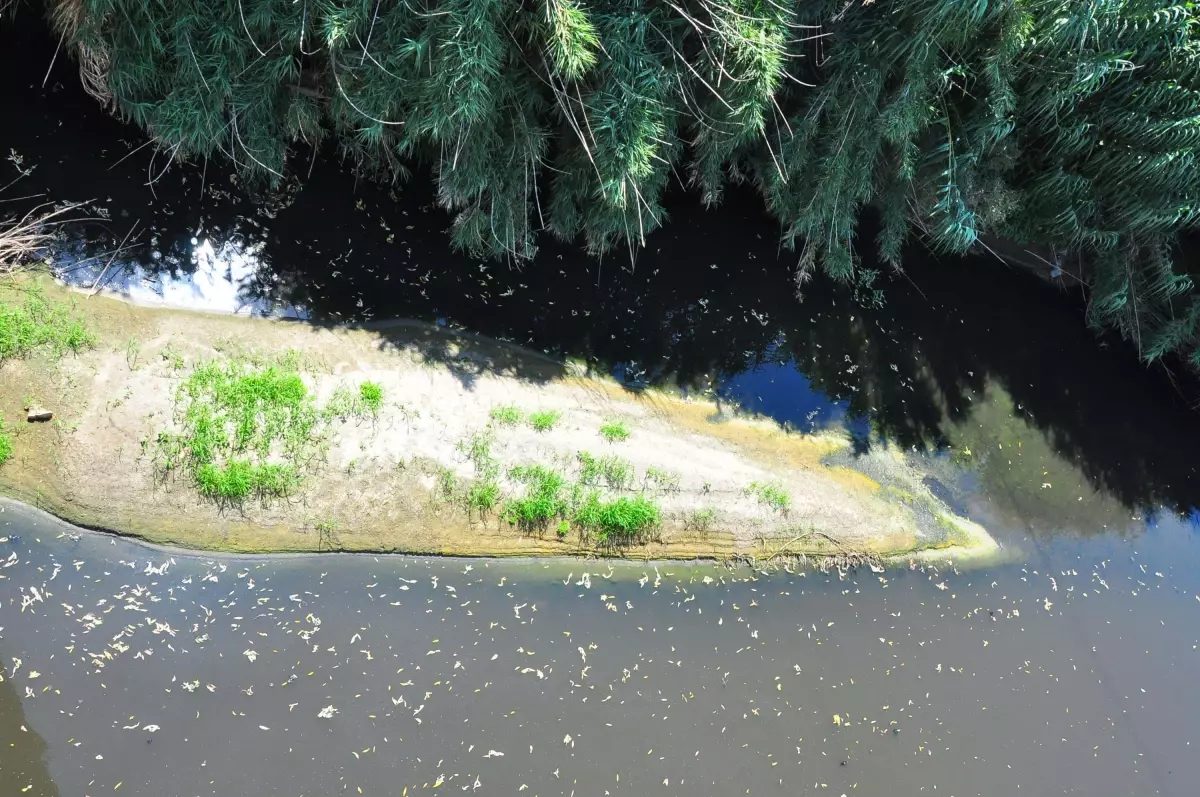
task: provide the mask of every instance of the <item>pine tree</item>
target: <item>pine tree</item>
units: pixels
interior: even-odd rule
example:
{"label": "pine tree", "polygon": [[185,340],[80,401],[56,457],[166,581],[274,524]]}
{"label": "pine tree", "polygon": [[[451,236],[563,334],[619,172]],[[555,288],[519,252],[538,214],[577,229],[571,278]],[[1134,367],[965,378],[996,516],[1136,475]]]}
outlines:
{"label": "pine tree", "polygon": [[881,260],[899,267],[902,247],[914,234],[936,249],[964,253],[991,234],[1086,262],[1091,282],[1090,320],[1134,338],[1147,361],[1177,350],[1200,366],[1200,301],[1172,258],[1178,234],[1200,224],[1196,155],[1200,141],[1200,12],[1195,3],[1160,0],[293,0],[51,0],[53,21],[72,41],[91,93],[153,136],[174,157],[227,157],[249,174],[272,181],[287,173],[289,148],[298,140],[317,145],[329,135],[360,167],[394,180],[419,163],[435,176],[440,203],[452,214],[454,244],[471,251],[520,259],[533,257],[541,231],[584,242],[593,252],[638,245],[666,220],[661,198],[672,180],[682,179],[712,205],[731,181],[754,181],[799,256],[798,279],[819,269],[874,296],[872,269],[863,265],[856,229],[864,210],[877,207],[883,224],[876,243]]}

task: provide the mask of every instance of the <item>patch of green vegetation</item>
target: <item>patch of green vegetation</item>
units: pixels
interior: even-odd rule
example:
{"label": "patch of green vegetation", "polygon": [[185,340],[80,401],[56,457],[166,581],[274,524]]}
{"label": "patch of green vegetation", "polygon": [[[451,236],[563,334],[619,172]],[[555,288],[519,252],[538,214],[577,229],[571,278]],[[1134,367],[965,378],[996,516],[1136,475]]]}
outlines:
{"label": "patch of green vegetation", "polygon": [[581,484],[591,486],[596,484],[603,472],[599,458],[587,452],[581,451],[577,453],[577,460],[580,466],[580,471],[579,480]]}
{"label": "patch of green vegetation", "polygon": [[610,489],[619,491],[629,489],[633,481],[634,472],[633,465],[629,461],[614,455],[598,457],[587,452],[577,452],[577,459],[580,465],[579,483],[585,486],[595,486],[602,478]]}
{"label": "patch of green vegetation", "polygon": [[774,483],[753,482],[746,489],[747,494],[756,497],[759,503],[765,505],[782,514],[786,514],[791,504],[791,498],[781,485]]}
{"label": "patch of green vegetation", "polygon": [[617,491],[629,489],[633,482],[634,470],[632,464],[627,460],[614,456],[601,457],[601,465],[605,482],[610,489]]}
{"label": "patch of green vegetation", "polygon": [[469,516],[473,512],[483,517],[490,513],[500,501],[502,493],[499,483],[500,467],[491,456],[491,447],[494,441],[494,431],[489,427],[459,442],[456,447],[473,464],[477,477],[460,495],[461,503]]}
{"label": "patch of green vegetation", "polygon": [[277,463],[263,463],[255,466],[252,474],[254,491],[265,495],[284,495],[299,485],[301,479],[293,466]]}
{"label": "patch of green vegetation", "polygon": [[646,468],[644,480],[646,485],[652,487],[668,492],[677,492],[680,488],[681,478],[680,473],[655,466],[650,466]]}
{"label": "patch of green vegetation", "polygon": [[611,501],[602,500],[597,491],[591,491],[574,512],[574,521],[592,534],[598,542],[617,545],[643,541],[646,534],[661,523],[661,511],[657,504],[641,495],[630,498],[623,496]]}
{"label": "patch of green vegetation", "polygon": [[527,489],[526,495],[508,500],[504,508],[504,517],[513,524],[530,531],[544,529],[553,519],[568,514],[569,504],[563,494],[568,482],[563,474],[541,465],[513,467],[509,472],[510,478],[526,485]]}
{"label": "patch of green vegetation", "polygon": [[241,501],[253,494],[266,495],[283,495],[299,482],[294,470],[289,466],[271,463],[256,464],[244,459],[235,459],[222,464],[204,463],[196,471],[195,478],[198,489],[205,497],[234,502]]}
{"label": "patch of green vegetation", "polygon": [[477,472],[483,472],[495,469],[491,454],[491,446],[494,441],[494,436],[490,428],[474,433],[469,437],[457,443],[456,448],[465,458],[472,462]]}
{"label": "patch of green vegetation", "polygon": [[490,513],[499,502],[501,495],[499,484],[493,479],[484,479],[471,484],[464,499],[468,512],[474,511],[482,516]]}
{"label": "patch of green vegetation", "polygon": [[552,430],[557,424],[561,418],[561,413],[557,411],[543,410],[532,412],[527,416],[529,424],[536,432],[546,432]]}
{"label": "patch of green vegetation", "polygon": [[701,534],[706,533],[712,529],[716,519],[716,513],[714,509],[707,507],[693,510],[687,517],[685,521],[685,528],[690,531]]}
{"label": "patch of green vegetation", "polygon": [[184,366],[184,359],[182,355],[174,349],[173,345],[169,344],[161,351],[161,357],[173,371],[183,370]]}
{"label": "patch of green vegetation", "polygon": [[253,494],[265,497],[285,495],[300,483],[300,471],[312,458],[322,435],[322,415],[317,409],[313,397],[295,369],[294,360],[287,359],[273,365],[254,365],[237,360],[211,361],[198,366],[179,387],[176,394],[175,431],[162,430],[156,439],[155,464],[164,476],[180,470],[192,476],[201,494],[223,501],[240,501]]}
{"label": "patch of green vegetation", "polygon": [[382,408],[384,399],[384,388],[379,384],[369,380],[361,383],[359,390],[359,400],[363,409],[374,417],[378,416]]}
{"label": "patch of green vegetation", "polygon": [[602,437],[609,442],[622,442],[626,440],[630,437],[630,431],[626,425],[620,421],[607,421],[601,425],[599,432]]}
{"label": "patch of green vegetation", "polygon": [[65,305],[47,300],[41,290],[34,288],[27,292],[23,304],[17,305],[0,301],[0,358],[21,357],[39,349],[47,349],[57,357],[69,351],[75,353],[95,345],[97,337],[87,329],[82,320],[72,314],[71,310]]}
{"label": "patch of green vegetation", "polygon": [[458,488],[458,480],[456,475],[452,469],[448,468],[442,468],[438,473],[436,490],[435,494],[446,500],[452,500],[457,492]]}
{"label": "patch of green vegetation", "polygon": [[561,472],[542,465],[517,466],[509,471],[510,478],[526,485],[526,495],[505,502],[504,517],[511,523],[529,531],[543,530],[555,522],[558,536],[566,536],[572,528],[577,528],[602,543],[618,545],[643,541],[646,534],[661,523],[661,511],[656,503],[643,496],[604,499],[599,489],[590,489],[600,478],[626,488],[632,477],[632,465],[618,458],[597,458],[585,452],[580,452],[581,476],[579,482],[571,483]]}
{"label": "patch of green vegetation", "polygon": [[6,426],[0,426],[0,465],[2,465],[12,456],[14,445],[12,435]]}
{"label": "patch of green vegetation", "polygon": [[138,360],[140,353],[140,344],[136,337],[131,335],[126,344],[126,359],[128,367],[132,370],[136,370],[138,365]]}
{"label": "patch of green vegetation", "polygon": [[367,381],[361,383],[357,392],[345,385],[339,385],[332,393],[324,408],[324,413],[328,419],[344,421],[350,418],[365,419],[377,418],[382,408],[384,399],[384,390],[378,383]]}
{"label": "patch of green vegetation", "polygon": [[524,414],[516,405],[503,405],[492,408],[489,414],[492,421],[501,426],[514,426],[520,424],[524,418]]}

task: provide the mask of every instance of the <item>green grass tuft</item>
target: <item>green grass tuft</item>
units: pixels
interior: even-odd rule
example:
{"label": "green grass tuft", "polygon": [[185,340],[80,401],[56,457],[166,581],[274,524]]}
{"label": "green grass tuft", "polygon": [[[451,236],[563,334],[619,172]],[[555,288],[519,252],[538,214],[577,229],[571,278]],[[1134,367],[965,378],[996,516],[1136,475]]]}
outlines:
{"label": "green grass tuft", "polygon": [[360,384],[359,395],[359,399],[363,408],[373,416],[377,417],[382,409],[384,398],[384,389],[380,384],[370,381],[365,381]]}
{"label": "green grass tuft", "polygon": [[436,492],[435,494],[446,500],[452,500],[458,491],[458,480],[456,475],[452,469],[443,467],[438,474]]}
{"label": "green grass tuft", "polygon": [[581,451],[577,453],[577,460],[580,465],[580,469],[579,482],[586,486],[592,486],[596,484],[603,473],[603,469],[600,463],[600,459],[588,452]]}
{"label": "green grass tuft", "polygon": [[527,485],[526,495],[509,500],[505,505],[504,516],[509,522],[526,530],[542,530],[555,518],[566,514],[569,510],[569,504],[563,494],[568,483],[563,474],[541,465],[513,467],[509,472],[510,478]]}
{"label": "green grass tuft", "polygon": [[0,358],[20,357],[40,349],[47,349],[57,357],[69,351],[75,353],[95,345],[97,339],[65,305],[48,301],[39,289],[32,289],[27,294],[24,302],[20,306],[0,301]]}
{"label": "green grass tuft", "polygon": [[499,502],[501,495],[500,487],[494,479],[485,479],[471,484],[465,497],[465,501],[468,512],[474,511],[482,516],[490,513]]}
{"label": "green grass tuft", "polygon": [[677,472],[653,466],[648,466],[645,472],[645,485],[669,492],[677,492],[680,488],[681,476]]}
{"label": "green grass tuft", "polygon": [[712,529],[716,519],[716,513],[714,509],[707,507],[693,510],[688,516],[685,522],[685,528],[690,531],[702,534],[706,533]]}
{"label": "green grass tuft", "polygon": [[501,426],[515,426],[522,422],[524,418],[524,414],[519,408],[514,405],[503,405],[492,408],[489,414],[492,421]]}
{"label": "green grass tuft", "polygon": [[473,464],[477,472],[483,474],[497,469],[497,467],[491,457],[491,446],[494,441],[494,436],[490,428],[476,432],[469,437],[458,442],[456,446],[457,450]]}
{"label": "green grass tuft", "polygon": [[609,442],[622,442],[628,440],[630,436],[630,431],[624,423],[619,421],[608,421],[601,425],[599,432],[602,437]]}
{"label": "green grass tuft", "polygon": [[0,427],[0,465],[3,465],[12,455],[14,447],[13,439],[9,430],[5,427]]}
{"label": "green grass tuft", "polygon": [[657,504],[643,496],[627,497],[622,496],[612,501],[603,501],[597,491],[591,491],[574,513],[574,521],[592,533],[599,542],[619,545],[643,541],[646,534],[661,523],[661,511]]}
{"label": "green grass tuft", "polygon": [[332,393],[324,408],[324,413],[327,419],[344,421],[350,418],[367,419],[376,419],[382,410],[384,399],[384,388],[376,382],[366,381],[360,384],[357,394],[345,385],[339,385]]}
{"label": "green grass tuft", "polygon": [[778,483],[769,483],[753,482],[746,488],[746,493],[757,498],[758,502],[782,514],[786,514],[791,504],[791,497]]}
{"label": "green grass tuft", "polygon": [[294,469],[289,465],[274,463],[267,463],[255,466],[253,477],[255,491],[263,495],[276,496],[285,495],[299,484],[299,478]]}
{"label": "green grass tuft", "polygon": [[580,464],[579,483],[585,486],[595,486],[602,478],[610,489],[618,491],[630,489],[634,475],[633,465],[629,461],[614,455],[597,457],[587,452],[578,452],[577,459]]}
{"label": "green grass tuft", "polygon": [[234,460],[222,466],[206,463],[200,466],[196,472],[196,484],[201,493],[208,497],[235,501],[243,499],[251,493],[251,472],[253,465],[245,460]]}
{"label": "green grass tuft", "polygon": [[233,459],[221,465],[206,463],[198,468],[195,475],[196,484],[202,495],[219,500],[238,502],[254,494],[265,496],[283,496],[297,483],[295,472],[289,466],[277,464],[255,464],[245,459]]}
{"label": "green grass tuft", "polygon": [[556,411],[543,410],[530,413],[528,417],[528,422],[533,429],[538,432],[546,432],[552,430],[557,424],[561,418],[561,413]]}

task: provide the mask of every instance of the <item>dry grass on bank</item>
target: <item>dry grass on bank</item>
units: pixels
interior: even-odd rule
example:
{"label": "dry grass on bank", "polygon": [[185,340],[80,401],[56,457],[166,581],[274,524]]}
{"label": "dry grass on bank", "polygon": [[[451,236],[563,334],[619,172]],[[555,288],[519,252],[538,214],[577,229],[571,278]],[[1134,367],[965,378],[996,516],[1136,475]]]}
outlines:
{"label": "dry grass on bank", "polygon": [[55,227],[69,220],[70,213],[78,208],[80,204],[73,204],[57,206],[46,202],[19,216],[0,217],[0,275],[11,275],[28,265],[52,240]]}

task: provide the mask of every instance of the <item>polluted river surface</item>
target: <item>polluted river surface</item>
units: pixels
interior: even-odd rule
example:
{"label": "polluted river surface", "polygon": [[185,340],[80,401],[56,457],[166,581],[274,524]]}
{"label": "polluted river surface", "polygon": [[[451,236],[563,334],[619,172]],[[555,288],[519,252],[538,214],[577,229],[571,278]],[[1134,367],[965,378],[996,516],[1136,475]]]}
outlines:
{"label": "polluted river surface", "polygon": [[1192,794],[1199,772],[1200,585],[1195,530],[1174,519],[1113,532],[1042,539],[1014,530],[1005,540],[1006,562],[969,570],[931,567],[766,573],[708,565],[464,560],[352,555],[216,558],[159,550],[72,528],[15,504],[5,505],[0,547],[0,789],[5,795],[416,794],[432,792],[549,795],[819,794],[1090,795]]}

